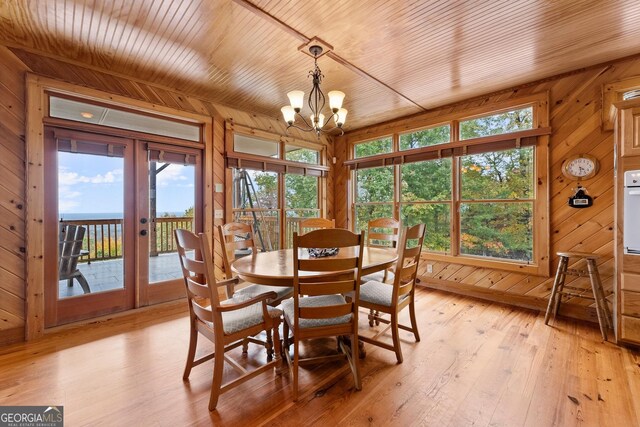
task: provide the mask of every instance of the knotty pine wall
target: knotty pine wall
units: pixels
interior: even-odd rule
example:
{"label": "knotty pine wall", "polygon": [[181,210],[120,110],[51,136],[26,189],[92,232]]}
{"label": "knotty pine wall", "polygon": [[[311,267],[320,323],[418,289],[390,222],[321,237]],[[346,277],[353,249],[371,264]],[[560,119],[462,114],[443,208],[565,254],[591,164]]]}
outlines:
{"label": "knotty pine wall", "polygon": [[[214,165],[214,183],[225,183],[224,150],[225,120],[247,127],[284,135],[286,128],[280,120],[215,104],[207,100],[181,94],[167,88],[38,55],[18,49],[9,49],[0,45],[0,281],[0,345],[24,339],[25,309],[25,256],[23,252],[25,245],[24,201],[25,197],[25,149],[24,145],[25,123],[25,72],[30,71],[39,75],[98,90],[180,110],[213,117]],[[214,252],[217,274],[222,277],[222,254],[217,233],[214,232]],[[225,210],[225,193],[214,193],[214,209]],[[329,191],[327,205],[328,215],[333,217],[333,191]],[[318,142],[305,134],[292,132],[293,137],[313,142]],[[328,188],[333,189],[333,176],[327,179]],[[333,150],[329,144],[327,152],[330,159],[333,155]],[[214,220],[214,225],[223,224],[225,219]]]}
{"label": "knotty pine wall", "polygon": [[25,313],[24,307],[25,299],[25,256],[24,252],[25,240],[25,162],[24,136],[25,132],[25,92],[24,73],[28,68],[5,48],[0,45],[0,345],[12,341],[20,340],[24,335]]}
{"label": "knotty pine wall", "polygon": [[[614,187],[613,183],[614,147],[614,133],[602,129],[602,88],[604,84],[640,75],[640,59],[634,58],[569,73],[559,77],[524,85],[514,89],[429,111],[417,118],[436,117],[452,112],[464,110],[530,94],[550,91],[550,124],[553,132],[550,138],[550,216],[551,274],[555,274],[557,263],[556,252],[562,250],[593,252],[602,256],[598,264],[606,293],[612,293],[614,266]],[[553,278],[440,262],[429,261],[428,255],[423,254],[419,275],[422,285],[486,299],[537,309],[545,309]],[[565,179],[561,172],[562,163],[569,155],[587,152],[600,160],[601,171],[593,178],[582,183],[594,199],[594,206],[586,209],[571,209],[566,203],[576,182]],[[336,141],[335,201],[336,219],[340,227],[350,226],[347,215],[350,208],[348,194],[350,174],[342,164],[347,157],[345,141],[348,135]],[[589,300],[573,300],[566,307],[563,314],[595,321],[595,313]],[[392,128],[408,124],[412,119],[403,119],[356,131],[374,133],[383,128]],[[589,286],[585,278],[568,278],[579,286]],[[428,263],[433,265],[432,273],[426,273]]]}

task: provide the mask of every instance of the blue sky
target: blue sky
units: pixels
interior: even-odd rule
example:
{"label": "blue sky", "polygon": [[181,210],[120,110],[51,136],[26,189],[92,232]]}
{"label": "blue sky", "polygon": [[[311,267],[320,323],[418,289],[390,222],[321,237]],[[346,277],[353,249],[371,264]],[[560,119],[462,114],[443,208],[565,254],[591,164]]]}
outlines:
{"label": "blue sky", "polygon": [[[71,153],[58,152],[58,190],[59,214],[80,213],[122,213],[124,192],[126,185],[127,191],[135,191],[131,183],[124,183],[123,171],[124,159],[120,158]],[[157,213],[168,212],[183,212],[194,204],[194,167],[172,164],[158,175],[157,204]]]}

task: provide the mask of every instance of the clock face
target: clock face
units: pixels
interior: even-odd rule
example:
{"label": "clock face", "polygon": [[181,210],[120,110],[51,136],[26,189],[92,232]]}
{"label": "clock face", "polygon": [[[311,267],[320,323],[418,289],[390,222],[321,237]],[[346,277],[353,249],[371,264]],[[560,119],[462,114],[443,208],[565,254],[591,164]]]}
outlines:
{"label": "clock face", "polygon": [[574,180],[586,180],[595,176],[599,169],[599,163],[596,158],[588,154],[578,154],[570,157],[563,162],[562,167],[562,172],[565,177]]}
{"label": "clock face", "polygon": [[594,161],[588,158],[580,157],[569,161],[566,166],[566,171],[571,175],[575,177],[584,177],[590,175],[595,171],[596,165]]}

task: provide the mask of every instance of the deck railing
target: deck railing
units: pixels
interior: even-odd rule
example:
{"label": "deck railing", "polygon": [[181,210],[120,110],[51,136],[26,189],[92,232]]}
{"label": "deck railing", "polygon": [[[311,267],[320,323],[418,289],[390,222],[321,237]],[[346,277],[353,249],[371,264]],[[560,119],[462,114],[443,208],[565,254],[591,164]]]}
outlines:
{"label": "deck railing", "polygon": [[[92,219],[70,220],[61,220],[60,225],[73,225],[86,227],[86,231],[82,249],[89,252],[80,258],[80,262],[88,262],[122,258],[122,233],[123,219],[113,218],[115,219]],[[154,233],[150,233],[150,237],[155,239],[155,253],[151,245],[150,256],[177,251],[173,235],[173,231],[177,228],[193,229],[193,217],[158,217],[156,221],[155,238]]]}
{"label": "deck railing", "polygon": [[[252,224],[257,218],[266,250],[275,250],[280,248],[280,215],[278,210],[272,209],[233,209],[235,221]],[[284,247],[288,248],[292,246],[293,232],[299,232],[299,223],[306,218],[319,216],[320,209],[296,209],[294,210],[285,210],[284,239]],[[256,236],[256,246],[261,247],[259,236]],[[271,248],[269,248],[268,242],[271,242]],[[255,230],[257,235],[259,230]],[[254,219],[254,212],[256,215]]]}
{"label": "deck railing", "polygon": [[189,217],[159,217],[155,219],[156,225],[156,250],[155,254],[151,249],[151,256],[161,253],[177,252],[177,249],[174,237],[174,230],[179,228],[191,231],[193,230],[193,218]]}
{"label": "deck railing", "polygon": [[[122,258],[122,233],[123,219],[113,218],[115,219],[97,219],[61,220],[59,224],[82,226],[86,228],[83,249],[89,253],[80,257],[80,262],[88,262]],[[275,250],[280,248],[280,212],[276,210],[261,209],[251,210],[234,209],[234,216],[236,221],[254,224],[254,210],[260,226],[260,231],[267,250]],[[150,238],[156,240],[155,253],[151,245],[150,256],[177,251],[173,235],[175,229],[180,228],[193,230],[193,217],[157,217],[155,223],[155,233],[149,233]],[[307,217],[318,217],[319,209],[285,210],[284,239],[284,247],[291,247],[293,232],[299,232],[299,223]],[[261,246],[260,242],[256,235],[256,245]]]}

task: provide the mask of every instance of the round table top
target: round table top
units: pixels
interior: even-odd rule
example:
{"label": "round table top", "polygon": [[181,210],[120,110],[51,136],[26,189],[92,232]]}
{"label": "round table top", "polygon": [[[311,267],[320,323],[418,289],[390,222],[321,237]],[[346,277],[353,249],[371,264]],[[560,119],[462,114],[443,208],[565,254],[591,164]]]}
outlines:
{"label": "round table top", "polygon": [[[293,249],[285,249],[276,251],[258,253],[238,259],[232,263],[231,268],[241,279],[255,283],[277,286],[293,286]],[[398,255],[394,249],[376,248],[365,247],[363,254],[363,263],[362,276],[388,268],[397,260]],[[341,248],[337,255],[325,258],[329,259],[353,256],[356,248]],[[307,251],[303,249],[299,258],[309,258]]]}

